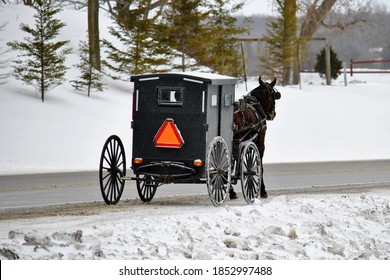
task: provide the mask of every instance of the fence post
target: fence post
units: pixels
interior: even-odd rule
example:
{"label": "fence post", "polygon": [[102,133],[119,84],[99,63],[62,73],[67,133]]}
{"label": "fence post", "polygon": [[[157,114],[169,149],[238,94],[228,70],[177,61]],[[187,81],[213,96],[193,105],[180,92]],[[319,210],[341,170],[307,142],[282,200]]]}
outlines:
{"label": "fence post", "polygon": [[350,63],[350,75],[352,78],[353,74],[353,61],[351,58]]}
{"label": "fence post", "polygon": [[343,64],[343,68],[344,74],[343,72],[344,78],[344,85],[347,86],[347,69],[346,71],[347,66],[347,62],[344,61]]}
{"label": "fence post", "polygon": [[242,40],[241,43],[241,48],[242,62],[243,64],[244,78],[246,90],[247,92],[247,77],[246,70],[245,59],[244,46]]}
{"label": "fence post", "polygon": [[326,83],[327,85],[331,85],[331,63],[330,50],[330,46],[328,43],[325,48],[325,52],[326,68]]}

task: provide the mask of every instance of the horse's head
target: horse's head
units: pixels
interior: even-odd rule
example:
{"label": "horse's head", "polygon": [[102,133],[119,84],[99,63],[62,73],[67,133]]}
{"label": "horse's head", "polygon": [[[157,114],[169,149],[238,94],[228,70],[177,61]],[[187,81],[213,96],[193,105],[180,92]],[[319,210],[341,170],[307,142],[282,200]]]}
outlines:
{"label": "horse's head", "polygon": [[269,83],[262,81],[261,77],[259,77],[259,86],[251,91],[249,95],[256,97],[256,98],[260,103],[263,108],[264,111],[267,116],[267,120],[272,120],[274,119],[276,115],[275,106],[275,100],[277,100],[281,98],[281,94],[274,87],[276,83],[276,78],[270,83]]}

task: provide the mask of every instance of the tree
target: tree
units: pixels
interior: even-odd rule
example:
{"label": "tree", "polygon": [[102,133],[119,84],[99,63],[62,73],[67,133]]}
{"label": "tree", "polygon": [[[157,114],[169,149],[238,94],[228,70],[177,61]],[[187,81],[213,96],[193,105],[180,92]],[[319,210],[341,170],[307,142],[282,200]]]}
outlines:
{"label": "tree", "polygon": [[[218,73],[237,77],[241,75],[242,63],[240,55],[240,43],[236,38],[248,31],[245,25],[247,21],[245,18],[242,26],[237,26],[237,19],[231,15],[233,13],[241,9],[243,5],[243,2],[231,5],[232,1],[216,0],[211,2],[207,2],[208,18],[206,21],[206,29],[208,34],[207,39],[201,37],[198,43],[206,48],[206,53],[204,57],[197,58],[201,64],[209,67]],[[199,43],[203,41],[207,41],[207,44]]]}
{"label": "tree", "polygon": [[99,71],[101,70],[100,51],[99,28],[99,0],[88,0],[88,20],[89,50],[89,55],[90,63],[95,69]]}
{"label": "tree", "polygon": [[[0,85],[6,83],[6,79],[7,79],[9,75],[10,74],[3,69],[7,69],[8,60],[6,60],[0,59]],[[7,52],[7,50],[3,50],[2,46],[1,48],[0,46],[0,57],[3,57]],[[1,32],[6,25],[6,23],[4,23],[0,25],[0,30]],[[2,41],[1,38],[0,41]]]}
{"label": "tree", "polygon": [[14,41],[7,44],[13,49],[20,51],[19,57],[25,58],[15,60],[13,65],[14,71],[13,75],[17,79],[21,80],[27,84],[35,87],[41,95],[42,102],[44,102],[44,98],[47,91],[63,83],[65,79],[64,76],[67,70],[65,64],[66,55],[70,53],[71,49],[64,47],[69,41],[54,41],[59,33],[60,29],[66,25],[59,20],[53,17],[62,10],[58,7],[53,7],[51,0],[36,0],[33,5],[35,12],[34,16],[35,20],[35,25],[31,27],[25,24],[21,24],[20,29],[30,35],[23,41]]}
{"label": "tree", "polygon": [[[132,16],[132,14],[138,10],[137,1],[139,0],[101,0],[102,7],[111,14],[112,17],[117,21],[126,24],[128,18]],[[157,9],[160,10],[156,13],[159,14],[160,12],[168,2],[168,0],[148,0],[144,8],[144,15],[148,18],[150,12]]]}
{"label": "tree", "polygon": [[[337,54],[333,51],[332,47],[330,47],[330,54],[331,74],[331,78],[336,79],[338,79],[337,78],[341,72],[340,71],[342,68],[342,63],[338,58]],[[317,56],[317,62],[315,66],[315,71],[319,73],[322,78],[326,73],[326,51],[324,47],[319,54]]]}
{"label": "tree", "polygon": [[200,7],[201,7],[203,0],[184,0],[180,1],[171,1],[168,6],[163,15],[164,32],[165,38],[162,42],[175,50],[174,57],[178,58],[179,63],[175,63],[174,68],[181,69],[182,72],[185,72],[187,68],[197,66],[197,62],[189,59],[192,59],[200,58],[205,56],[206,46],[206,42],[209,43],[209,37],[207,31],[202,24],[204,24],[208,16],[208,11],[201,11]]}
{"label": "tree", "polygon": [[168,47],[165,45],[161,44],[161,34],[158,29],[155,22],[157,15],[149,19],[149,5],[150,0],[135,0],[137,7],[132,13],[126,15],[126,17],[116,21],[114,25],[109,28],[109,32],[121,42],[121,45],[115,45],[111,42],[107,40],[103,40],[103,45],[105,46],[108,60],[103,63],[110,69],[120,75],[112,77],[127,80],[126,76],[130,77],[133,74],[138,74],[146,72],[162,71],[161,66],[167,64],[169,57],[166,56]]}
{"label": "tree", "polygon": [[78,90],[83,91],[81,90],[87,89],[87,94],[89,98],[91,89],[95,89],[99,91],[103,91],[104,84],[101,81],[103,75],[96,69],[95,69],[91,63],[89,49],[88,45],[85,41],[81,41],[79,45],[80,57],[80,63],[73,65],[80,70],[81,76],[77,77],[80,79],[70,81],[73,87]]}
{"label": "tree", "polygon": [[276,10],[278,14],[276,17],[270,18],[267,25],[267,35],[263,37],[267,45],[267,53],[266,57],[262,59],[263,65],[265,62],[265,67],[270,73],[267,74],[270,76],[277,76],[281,80],[283,85],[290,84],[291,72],[296,57],[297,47],[297,39],[296,35],[297,29],[297,19],[296,15],[297,9],[296,0],[276,0]]}
{"label": "tree", "polygon": [[[313,37],[320,27],[324,27],[334,29],[344,30],[348,27],[362,21],[362,17],[361,16],[362,10],[369,10],[371,5],[371,0],[352,0],[348,1],[340,0],[299,0],[301,9],[304,13],[300,28],[299,37],[300,46],[299,47],[300,51],[303,52],[307,49],[307,44]],[[294,69],[294,80],[296,84],[299,76],[299,69],[297,60]],[[332,9],[338,10],[340,13],[334,13],[341,15],[336,18],[328,17]],[[329,21],[326,21],[327,17]]]}

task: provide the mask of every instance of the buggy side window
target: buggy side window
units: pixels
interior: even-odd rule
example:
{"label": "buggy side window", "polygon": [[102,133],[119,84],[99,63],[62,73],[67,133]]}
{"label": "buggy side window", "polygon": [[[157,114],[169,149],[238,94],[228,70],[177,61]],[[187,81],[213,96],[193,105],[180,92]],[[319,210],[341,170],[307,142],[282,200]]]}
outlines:
{"label": "buggy side window", "polygon": [[160,106],[182,106],[183,104],[183,96],[184,88],[182,87],[157,87],[157,105]]}

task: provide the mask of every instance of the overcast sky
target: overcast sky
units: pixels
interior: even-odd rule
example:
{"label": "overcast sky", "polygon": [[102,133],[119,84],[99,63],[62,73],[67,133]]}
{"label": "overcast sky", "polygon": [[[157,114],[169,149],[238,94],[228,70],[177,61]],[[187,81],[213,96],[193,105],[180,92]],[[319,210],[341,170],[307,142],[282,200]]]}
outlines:
{"label": "overcast sky", "polygon": [[[243,11],[244,15],[249,16],[255,14],[265,14],[267,15],[272,14],[272,6],[273,0],[246,0],[247,4],[244,6]],[[371,0],[373,3],[384,4],[386,5],[388,10],[390,10],[390,0]]]}

